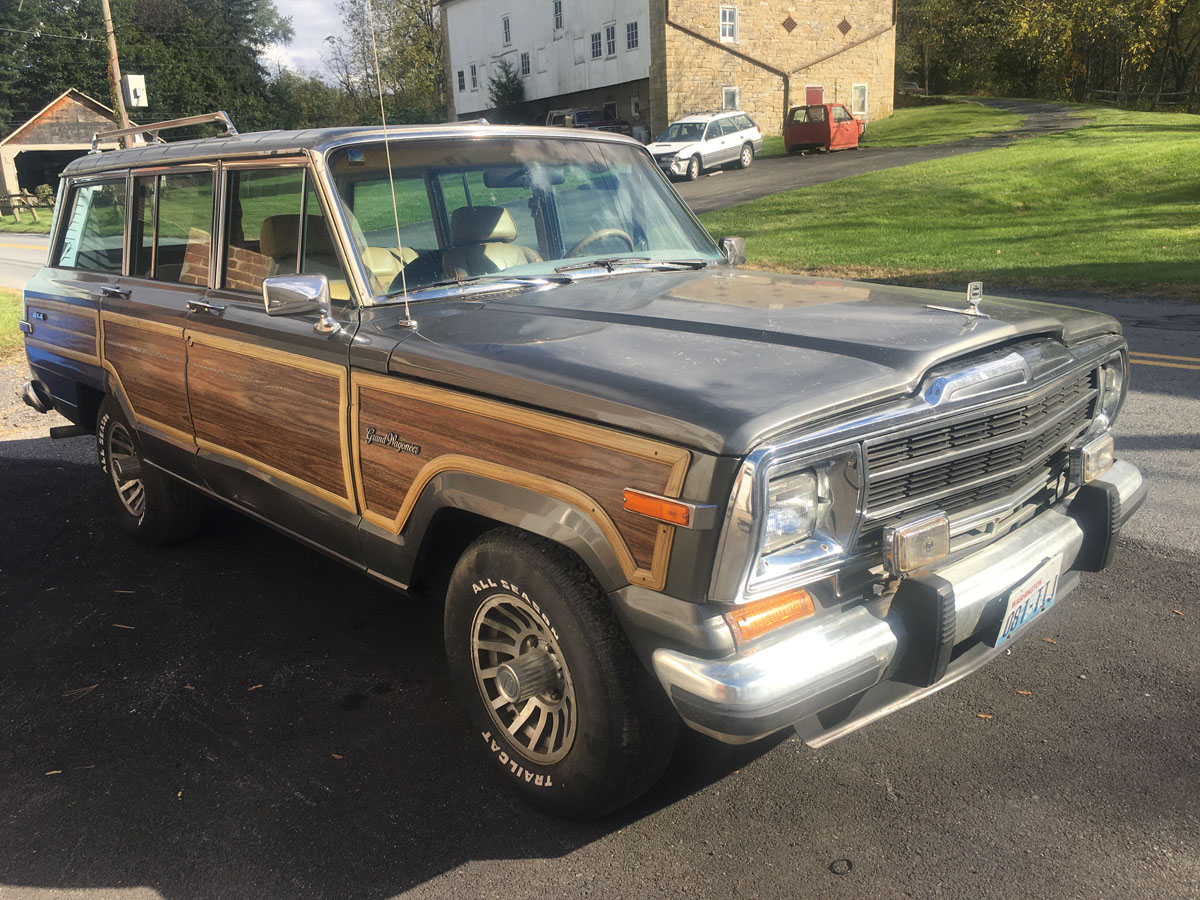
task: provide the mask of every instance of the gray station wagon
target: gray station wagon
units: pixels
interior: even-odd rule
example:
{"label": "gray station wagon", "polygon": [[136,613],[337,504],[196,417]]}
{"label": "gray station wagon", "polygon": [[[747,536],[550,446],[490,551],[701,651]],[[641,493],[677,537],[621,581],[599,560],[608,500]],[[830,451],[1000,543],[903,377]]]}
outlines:
{"label": "gray station wagon", "polygon": [[936,691],[998,656],[1112,557],[1119,529],[1146,494],[1138,469],[1114,456],[1112,429],[1127,390],[1127,348],[1112,318],[1061,306],[748,271],[739,239],[712,240],[680,199],[648,151],[620,135],[476,124],[235,134],[88,155],[64,171],[47,266],[25,286],[23,333],[33,375],[25,399],[93,434],[117,524],[154,543],[183,539],[200,524],[205,498],[221,501],[391,586],[445,596],[445,646],[451,674],[480,752],[529,801],[569,816],[614,810],[650,788],[668,763],[679,722],[727,742],[748,742],[789,727],[817,747]]}

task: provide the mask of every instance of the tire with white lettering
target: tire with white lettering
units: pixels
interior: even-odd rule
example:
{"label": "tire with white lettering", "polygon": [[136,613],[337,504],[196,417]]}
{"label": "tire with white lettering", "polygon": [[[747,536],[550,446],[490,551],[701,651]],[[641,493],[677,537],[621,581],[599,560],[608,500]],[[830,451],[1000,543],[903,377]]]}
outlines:
{"label": "tire with white lettering", "polygon": [[473,737],[505,782],[532,804],[559,815],[586,819],[607,813],[636,799],[658,780],[671,757],[679,721],[660,685],[639,663],[598,583],[583,563],[563,547],[518,529],[498,528],[473,541],[456,564],[446,596],[445,643],[454,690],[473,723]]}
{"label": "tire with white lettering", "polygon": [[146,544],[163,545],[177,542],[192,535],[201,524],[203,513],[203,500],[196,492],[145,462],[140,437],[129,424],[118,403],[110,396],[106,396],[99,406],[96,431],[98,460],[104,476],[106,491],[120,527]]}

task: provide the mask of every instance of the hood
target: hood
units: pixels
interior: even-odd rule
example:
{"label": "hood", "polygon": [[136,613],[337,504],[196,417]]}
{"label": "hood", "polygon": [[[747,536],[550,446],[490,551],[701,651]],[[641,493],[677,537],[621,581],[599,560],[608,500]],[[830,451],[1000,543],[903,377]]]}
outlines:
{"label": "hood", "polygon": [[654,142],[647,145],[646,149],[653,155],[657,154],[674,153],[683,153],[689,148],[695,147],[697,142]]}
{"label": "hood", "polygon": [[[1050,335],[1068,344],[1120,328],[1115,319],[1089,311],[1029,301],[985,297],[981,307],[987,318],[928,308],[928,304],[965,309],[963,294],[719,268],[692,272],[655,272],[599,277],[473,301],[433,301],[412,305],[419,331],[395,328],[399,342],[388,361],[390,371],[655,437],[716,454],[741,456],[770,436],[917,390],[926,371],[940,363],[1030,335]],[[368,327],[390,331],[394,313],[390,308]]]}

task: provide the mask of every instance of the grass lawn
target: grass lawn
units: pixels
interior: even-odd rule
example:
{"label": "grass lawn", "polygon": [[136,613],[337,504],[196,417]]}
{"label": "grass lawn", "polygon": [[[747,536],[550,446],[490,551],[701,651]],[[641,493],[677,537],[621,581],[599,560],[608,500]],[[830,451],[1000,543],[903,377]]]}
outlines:
{"label": "grass lawn", "polygon": [[0,218],[0,233],[34,233],[45,234],[49,233],[53,209],[38,210],[40,221],[34,224],[28,211],[22,211],[22,221],[18,223],[13,222],[11,214]]}
{"label": "grass lawn", "polygon": [[[1002,110],[997,110],[974,103],[961,102],[941,105],[896,110],[889,118],[869,123],[862,140],[862,146],[879,147],[922,146],[944,143],[1003,132],[1019,128],[1024,122],[1024,116]],[[769,136],[764,138],[764,147],[758,158],[785,156],[783,136]]]}
{"label": "grass lawn", "polygon": [[23,343],[22,336],[18,329],[18,323],[21,312],[21,292],[0,288],[0,362],[8,362],[18,357],[22,351]]}
{"label": "grass lawn", "polygon": [[956,286],[978,279],[1009,287],[1200,296],[1200,169],[1200,116],[1093,109],[1094,121],[1072,132],[1021,141],[1008,147],[877,172],[770,197],[701,217],[712,234],[745,236],[752,264],[786,271]]}

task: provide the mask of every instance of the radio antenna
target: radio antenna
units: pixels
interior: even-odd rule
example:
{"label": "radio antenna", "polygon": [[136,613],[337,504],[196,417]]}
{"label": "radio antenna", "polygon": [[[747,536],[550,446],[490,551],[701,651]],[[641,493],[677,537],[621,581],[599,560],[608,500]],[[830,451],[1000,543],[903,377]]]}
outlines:
{"label": "radio antenna", "polygon": [[404,259],[398,216],[398,208],[390,152],[390,143],[385,111],[376,41],[376,32],[372,1],[366,0],[366,6],[380,108],[381,122],[384,132],[385,157],[392,203],[396,236],[396,243],[402,286],[406,323],[410,327],[416,327],[410,311],[406,277],[406,263]]}

